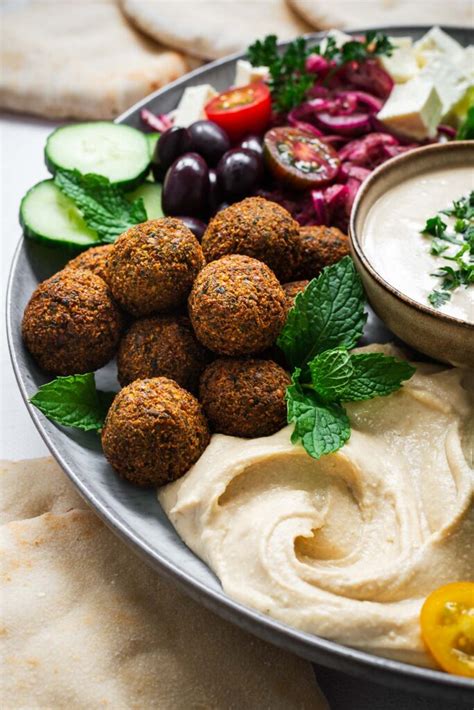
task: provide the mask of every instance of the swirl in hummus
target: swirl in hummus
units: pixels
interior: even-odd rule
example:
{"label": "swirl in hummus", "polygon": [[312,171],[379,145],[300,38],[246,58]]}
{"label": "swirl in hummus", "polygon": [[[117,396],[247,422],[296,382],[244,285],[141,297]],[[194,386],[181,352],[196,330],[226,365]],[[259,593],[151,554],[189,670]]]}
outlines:
{"label": "swirl in hummus", "polygon": [[[467,382],[473,373],[418,363],[416,375],[395,395],[346,405],[353,430],[349,442],[336,453],[314,461],[301,447],[290,444],[291,426],[265,438],[246,440],[215,434],[203,456],[184,477],[160,490],[159,501],[182,538],[217,574],[226,592],[233,598],[300,629],[374,653],[424,665],[431,664],[420,637],[418,615],[425,596],[444,583],[474,579],[474,530],[472,444],[467,431],[472,425],[472,397]],[[372,346],[364,349],[394,354],[388,346]]]}

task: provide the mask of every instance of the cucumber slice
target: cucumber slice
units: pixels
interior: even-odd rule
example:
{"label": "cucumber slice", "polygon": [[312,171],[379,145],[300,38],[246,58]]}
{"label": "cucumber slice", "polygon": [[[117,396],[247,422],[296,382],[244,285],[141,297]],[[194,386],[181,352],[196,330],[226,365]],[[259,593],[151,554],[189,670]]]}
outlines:
{"label": "cucumber slice", "polygon": [[22,199],[20,207],[20,222],[26,237],[56,245],[66,245],[78,247],[90,246],[99,242],[99,238],[96,232],[88,228],[80,213],[71,199],[64,195],[56,186],[53,180],[49,179],[41,182],[30,189]]}
{"label": "cucumber slice", "polygon": [[126,197],[131,201],[139,198],[143,198],[147,214],[148,219],[159,219],[164,217],[161,205],[162,184],[147,181],[134,190],[133,192],[127,193]]}
{"label": "cucumber slice", "polygon": [[159,133],[147,133],[149,134],[145,134],[145,136],[148,142],[150,154],[150,159],[153,157],[155,148],[159,138],[161,134]]}
{"label": "cucumber slice", "polygon": [[78,169],[82,174],[95,173],[106,177],[113,183],[131,189],[144,179],[149,169],[150,157],[148,141],[143,133],[129,126],[107,122],[92,122],[66,126],[57,129],[48,137],[45,148],[45,160],[48,168],[53,175],[57,169]]}

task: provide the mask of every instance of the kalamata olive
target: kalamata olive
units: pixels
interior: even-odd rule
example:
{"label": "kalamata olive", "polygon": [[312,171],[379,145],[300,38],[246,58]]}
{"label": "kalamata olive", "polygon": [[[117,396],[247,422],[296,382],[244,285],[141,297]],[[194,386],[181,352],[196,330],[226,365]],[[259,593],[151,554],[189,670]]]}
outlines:
{"label": "kalamata olive", "polygon": [[205,231],[207,226],[204,222],[197,218],[189,216],[179,216],[178,218],[191,230],[196,238],[197,238],[200,242]]}
{"label": "kalamata olive", "polygon": [[191,141],[191,145],[190,150],[197,152],[207,161],[208,165],[215,166],[221,157],[230,147],[230,142],[229,138],[224,130],[214,122],[206,120],[200,120],[190,125],[188,129]]}
{"label": "kalamata olive", "polygon": [[206,211],[209,188],[209,178],[207,165],[203,158],[196,153],[186,153],[175,160],[168,170],[165,177],[162,194],[162,208],[165,215],[181,215],[198,216]]}
{"label": "kalamata olive", "polygon": [[217,213],[225,209],[230,206],[230,203],[226,202],[221,202],[223,203],[220,203],[216,210],[216,214]]}
{"label": "kalamata olive", "polygon": [[215,170],[211,169],[209,171],[209,183],[208,204],[209,212],[212,216],[217,210],[218,206],[222,200],[222,192],[219,183],[217,174]]}
{"label": "kalamata olive", "polygon": [[263,142],[262,138],[256,135],[248,135],[241,140],[236,147],[237,147],[253,151],[254,152],[261,156],[263,155]]}
{"label": "kalamata olive", "polygon": [[180,156],[191,150],[191,138],[187,128],[176,126],[172,126],[162,134],[157,143],[155,151],[158,162],[163,166],[165,170]]}
{"label": "kalamata olive", "polygon": [[166,173],[166,168],[162,165],[158,155],[157,145],[156,145],[152,155],[151,164],[151,171],[156,182],[162,182]]}
{"label": "kalamata olive", "polygon": [[219,184],[226,196],[231,197],[241,197],[250,194],[257,186],[263,174],[263,165],[262,158],[254,152],[250,150],[238,148],[233,148],[223,155],[217,166],[217,172]]}

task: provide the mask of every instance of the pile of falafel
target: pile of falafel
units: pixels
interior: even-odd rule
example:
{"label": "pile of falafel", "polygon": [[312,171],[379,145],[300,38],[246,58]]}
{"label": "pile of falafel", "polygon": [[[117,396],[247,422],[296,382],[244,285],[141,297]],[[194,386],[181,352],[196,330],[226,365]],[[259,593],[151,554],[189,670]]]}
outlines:
{"label": "pile of falafel", "polygon": [[182,476],[197,461],[210,441],[210,431],[247,438],[272,435],[286,424],[285,391],[291,380],[275,343],[297,294],[327,265],[334,263],[349,252],[348,237],[334,227],[301,227],[282,206],[259,197],[250,197],[219,212],[210,222],[200,243],[179,218],[165,218],[136,225],[120,236],[114,244],[92,248],[68,262],[63,270],[38,285],[25,310],[22,325],[24,343],[41,368],[56,375],[79,374],[99,369],[117,354],[118,379],[122,387],[111,405],[101,434],[104,454],[118,474],[141,486],[163,485]]}

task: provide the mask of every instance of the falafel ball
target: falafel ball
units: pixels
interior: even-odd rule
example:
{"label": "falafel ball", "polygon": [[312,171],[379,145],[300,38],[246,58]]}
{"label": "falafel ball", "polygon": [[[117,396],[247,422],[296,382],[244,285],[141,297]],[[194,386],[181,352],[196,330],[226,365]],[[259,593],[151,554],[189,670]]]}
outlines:
{"label": "falafel ball", "polygon": [[300,227],[298,242],[299,246],[299,254],[296,267],[293,276],[294,280],[311,279],[317,276],[323,268],[335,263],[350,253],[349,237],[337,228],[322,225]]}
{"label": "falafel ball", "polygon": [[241,355],[257,353],[271,346],[276,339],[285,322],[287,309],[284,291],[272,271],[263,263],[247,256],[231,255],[212,262],[205,266],[196,279],[188,301],[189,313],[194,330],[201,343],[214,352],[226,355]]}
{"label": "falafel ball", "polygon": [[309,283],[309,280],[300,280],[286,283],[281,285],[285,293],[287,304],[287,309],[290,310],[294,305],[296,297],[298,294],[304,291]]}
{"label": "falafel ball", "polygon": [[105,365],[114,355],[118,347],[123,327],[123,317],[119,308],[113,300],[107,284],[98,276],[90,271],[64,269],[40,284],[34,292],[25,310],[22,323],[22,334],[26,346],[42,369],[57,375],[72,375],[93,371]]}
{"label": "falafel ball", "polygon": [[166,484],[184,475],[202,454],[210,439],[208,425],[198,400],[173,381],[163,377],[133,381],[117,394],[108,412],[102,434],[102,446],[106,457],[117,473],[131,482],[144,487]]}
{"label": "falafel ball", "polygon": [[188,318],[183,316],[154,316],[135,321],[124,336],[120,344],[117,361],[119,383],[124,386],[135,380],[162,376],[174,380],[181,386],[191,392],[197,391],[200,374],[211,359],[211,354],[196,338]]}
{"label": "falafel ball", "polygon": [[90,248],[80,254],[71,260],[65,265],[64,269],[85,270],[90,271],[103,279],[107,284],[108,278],[108,260],[113,248],[113,244],[108,244]]}
{"label": "falafel ball", "polygon": [[195,236],[181,220],[173,218],[164,218],[157,220],[150,220],[129,229],[117,239],[108,260],[108,280],[114,297],[125,310],[137,317],[157,312],[169,312],[184,303],[191,289],[194,280],[205,262],[201,247]]}
{"label": "falafel ball", "polygon": [[249,197],[222,210],[210,221],[202,240],[202,247],[207,263],[228,254],[239,254],[252,257],[266,263],[281,281],[288,281],[292,276],[298,257],[298,239],[299,225],[282,206],[260,197]]}
{"label": "falafel ball", "polygon": [[248,438],[268,436],[280,430],[287,422],[285,395],[286,388],[292,382],[284,369],[271,360],[251,359],[218,359],[208,366],[201,377],[200,388],[200,400],[211,427],[214,431],[229,435]]}

